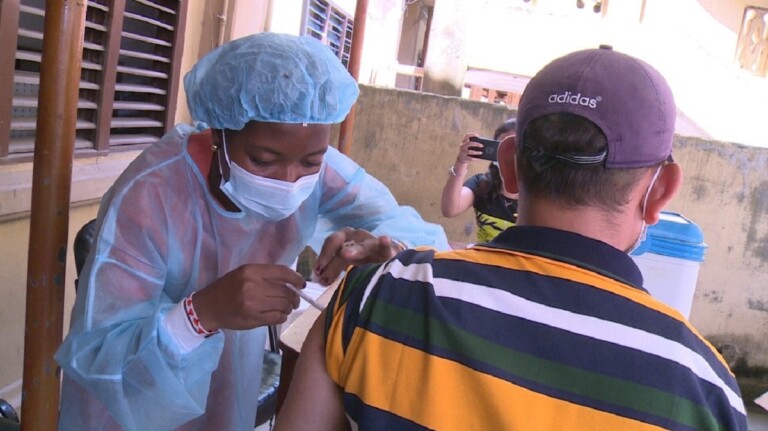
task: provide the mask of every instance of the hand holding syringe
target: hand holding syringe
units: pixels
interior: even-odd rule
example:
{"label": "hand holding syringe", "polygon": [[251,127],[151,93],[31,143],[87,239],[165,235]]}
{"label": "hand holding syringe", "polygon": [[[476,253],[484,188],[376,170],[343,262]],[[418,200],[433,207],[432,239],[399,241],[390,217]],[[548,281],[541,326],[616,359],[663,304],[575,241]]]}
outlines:
{"label": "hand holding syringe", "polygon": [[324,307],[317,302],[310,296],[308,294],[297,288],[293,285],[289,283],[285,283],[285,286],[299,295],[303,299],[306,301],[313,307],[320,311],[324,311]]}

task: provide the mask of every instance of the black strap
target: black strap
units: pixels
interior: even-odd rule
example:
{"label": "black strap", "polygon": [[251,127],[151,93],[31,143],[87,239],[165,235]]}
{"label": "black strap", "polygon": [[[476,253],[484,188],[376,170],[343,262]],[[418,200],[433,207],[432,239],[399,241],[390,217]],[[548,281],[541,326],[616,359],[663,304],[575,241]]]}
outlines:
{"label": "black strap", "polygon": [[274,325],[268,325],[268,332],[270,351],[274,353],[279,353],[278,340],[277,327]]}
{"label": "black strap", "polygon": [[607,157],[607,147],[601,151],[593,153],[567,153],[559,154],[549,152],[539,147],[535,148],[525,143],[524,147],[529,153],[528,158],[538,173],[549,168],[555,163],[559,161],[574,166],[594,166],[604,163]]}

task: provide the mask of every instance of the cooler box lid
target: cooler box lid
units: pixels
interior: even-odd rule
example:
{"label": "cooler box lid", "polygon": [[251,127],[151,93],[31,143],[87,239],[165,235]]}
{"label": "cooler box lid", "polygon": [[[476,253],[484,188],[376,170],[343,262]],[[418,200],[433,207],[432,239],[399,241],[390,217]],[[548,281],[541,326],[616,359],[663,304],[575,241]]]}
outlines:
{"label": "cooler box lid", "polygon": [[630,254],[635,255],[640,255],[647,252],[677,258],[701,262],[704,258],[707,246],[703,241],[703,234],[699,226],[689,219],[678,213],[662,211],[658,223],[648,227],[646,238],[635,251]]}

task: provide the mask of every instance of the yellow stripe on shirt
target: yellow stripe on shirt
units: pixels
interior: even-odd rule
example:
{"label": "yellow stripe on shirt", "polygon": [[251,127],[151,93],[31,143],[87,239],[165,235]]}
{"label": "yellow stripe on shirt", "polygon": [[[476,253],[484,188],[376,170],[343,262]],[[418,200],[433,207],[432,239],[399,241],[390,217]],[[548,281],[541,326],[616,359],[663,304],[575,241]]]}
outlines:
{"label": "yellow stripe on shirt", "polygon": [[[541,394],[443,358],[436,357],[357,328],[353,336],[338,380],[334,379],[346,392],[357,395],[364,403],[407,419],[431,429],[448,430],[506,430],[510,429],[532,431],[560,429],[560,423],[579,424],[581,429],[600,430],[624,430],[641,431],[662,429],[651,425],[554,398]],[[493,398],[488,398],[486,394],[493,394]]]}

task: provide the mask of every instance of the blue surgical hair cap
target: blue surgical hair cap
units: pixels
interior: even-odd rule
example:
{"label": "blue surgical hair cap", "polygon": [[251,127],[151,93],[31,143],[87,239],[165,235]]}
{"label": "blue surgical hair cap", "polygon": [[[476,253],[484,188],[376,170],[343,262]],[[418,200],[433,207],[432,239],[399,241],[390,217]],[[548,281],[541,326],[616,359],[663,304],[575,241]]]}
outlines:
{"label": "blue surgical hair cap", "polygon": [[290,123],[329,124],[341,122],[347,115],[359,94],[357,83],[330,49],[312,36],[297,36],[267,32],[251,35],[228,42],[205,55],[183,78],[189,110],[194,121],[200,121],[215,129],[241,130],[250,121]]}

